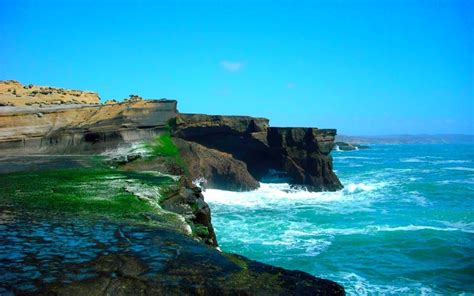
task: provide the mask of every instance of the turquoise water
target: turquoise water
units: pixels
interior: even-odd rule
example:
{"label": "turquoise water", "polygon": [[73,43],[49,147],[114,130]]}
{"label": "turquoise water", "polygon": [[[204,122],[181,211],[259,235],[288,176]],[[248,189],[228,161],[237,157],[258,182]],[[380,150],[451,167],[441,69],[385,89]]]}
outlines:
{"label": "turquoise water", "polygon": [[335,169],[345,187],[343,191],[332,193],[312,193],[292,189],[286,184],[263,184],[259,190],[243,193],[209,190],[205,192],[206,201],[211,205],[213,221],[221,248],[225,251],[238,253],[263,262],[291,269],[299,269],[320,277],[332,279],[344,285],[348,293],[356,295],[398,294],[474,294],[474,145],[447,145],[375,145],[367,150],[345,152],[333,151]]}

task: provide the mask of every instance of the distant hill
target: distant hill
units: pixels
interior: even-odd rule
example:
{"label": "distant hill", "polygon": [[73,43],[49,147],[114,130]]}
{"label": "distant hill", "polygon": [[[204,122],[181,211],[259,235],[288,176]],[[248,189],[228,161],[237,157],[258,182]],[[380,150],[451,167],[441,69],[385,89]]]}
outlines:
{"label": "distant hill", "polygon": [[431,144],[454,143],[474,143],[474,135],[452,134],[441,134],[437,135],[396,135],[374,136],[358,136],[336,135],[336,141],[344,142],[348,143],[365,144]]}

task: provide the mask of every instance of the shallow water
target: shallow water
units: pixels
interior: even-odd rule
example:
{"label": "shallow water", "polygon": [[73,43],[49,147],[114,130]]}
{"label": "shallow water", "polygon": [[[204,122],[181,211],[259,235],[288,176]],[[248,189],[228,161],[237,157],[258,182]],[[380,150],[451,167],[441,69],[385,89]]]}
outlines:
{"label": "shallow water", "polygon": [[243,193],[209,190],[205,191],[205,199],[211,205],[213,222],[221,248],[225,251],[234,252],[267,263],[291,269],[300,269],[317,276],[331,279],[343,284],[349,294],[454,294],[474,292],[474,145],[465,144],[447,145],[375,145],[366,150],[344,152],[340,151],[333,152],[335,169],[345,188],[340,192],[312,193],[292,189],[286,184],[264,184],[256,191]]}

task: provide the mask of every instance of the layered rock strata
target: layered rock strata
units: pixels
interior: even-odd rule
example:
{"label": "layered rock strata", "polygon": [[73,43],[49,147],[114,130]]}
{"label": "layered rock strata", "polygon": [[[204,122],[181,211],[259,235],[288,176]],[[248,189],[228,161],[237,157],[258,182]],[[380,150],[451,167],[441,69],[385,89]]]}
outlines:
{"label": "layered rock strata", "polygon": [[120,145],[149,140],[162,132],[167,126],[169,120],[177,116],[176,101],[170,100],[148,100],[109,105],[73,105],[69,104],[54,106],[40,106],[0,107],[0,148],[1,154],[68,154],[100,153],[108,149],[116,148]]}

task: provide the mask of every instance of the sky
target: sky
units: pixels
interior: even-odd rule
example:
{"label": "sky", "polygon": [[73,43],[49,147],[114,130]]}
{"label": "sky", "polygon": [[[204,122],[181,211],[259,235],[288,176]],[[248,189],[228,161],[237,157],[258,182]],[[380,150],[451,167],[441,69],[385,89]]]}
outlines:
{"label": "sky", "polygon": [[0,80],[14,79],[24,83],[96,91],[102,99],[122,99],[134,93],[148,99],[177,99],[179,112],[233,115],[248,115],[269,118],[271,126],[292,126],[337,128],[339,134],[362,135],[474,133],[474,1],[438,0],[293,1],[240,0],[172,1],[47,1],[0,0]]}

